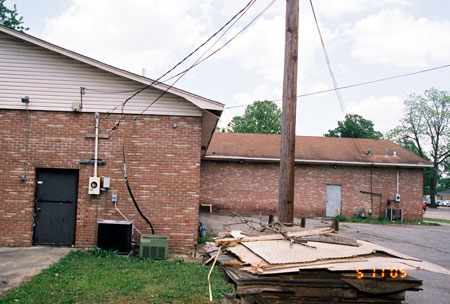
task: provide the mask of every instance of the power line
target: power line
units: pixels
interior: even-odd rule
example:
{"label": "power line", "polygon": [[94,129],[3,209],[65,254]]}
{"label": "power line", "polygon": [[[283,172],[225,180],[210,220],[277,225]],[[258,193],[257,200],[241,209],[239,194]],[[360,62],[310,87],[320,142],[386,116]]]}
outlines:
{"label": "power line", "polygon": [[[325,58],[329,72],[333,82],[334,90],[339,101],[340,106],[345,118],[347,115],[345,105],[342,96],[338,87],[337,81],[335,77],[327,51],[325,45],[321,32],[318,21],[313,4],[312,0],[309,0],[314,19],[317,30],[321,43]],[[357,151],[358,149],[360,154],[361,152],[362,154],[362,148],[359,142],[359,141],[352,137],[352,141]]]}
{"label": "power line", "polygon": [[[217,31],[204,42],[193,51],[176,64],[170,69],[155,80],[149,84],[143,87],[137,91],[125,100],[121,105],[121,116],[119,120],[113,128],[112,131],[118,128],[120,123],[124,118],[124,108],[127,102],[139,94],[143,91],[149,88],[171,72],[189,58],[195,53],[212,39],[237,17],[246,10],[246,8],[254,4],[256,0],[250,0],[245,6],[228,21]],[[113,112],[120,106],[116,106],[111,112]],[[111,114],[108,112],[107,117]]]}
{"label": "power line", "polygon": [[200,61],[189,68],[165,80],[165,81],[170,80],[188,71],[192,68],[200,64],[209,58],[222,49],[243,32],[252,24],[263,14],[273,5],[276,0],[273,0],[257,15],[242,29],[238,32],[219,48]]}
{"label": "power line", "polygon": [[[142,115],[146,110],[158,100],[173,87],[174,84],[189,71],[193,68],[206,60],[221,50],[243,32],[252,24],[266,11],[271,7],[276,0],[272,0],[269,4],[268,6],[267,6],[257,15],[242,29],[238,32],[225,43],[220,47],[206,57],[201,60],[200,59],[209,49],[203,54],[200,56],[198,60],[187,69],[183,71],[168,79],[166,80],[170,80],[178,76],[178,78],[162,93],[154,100],[140,113],[134,117],[134,120],[136,120],[138,116]],[[219,41],[223,36],[223,35],[218,39]]]}
{"label": "power line", "polygon": [[[330,89],[318,91],[297,95],[297,98],[300,98],[315,95],[331,92],[337,90],[341,90],[371,84],[395,79],[400,78],[411,76],[419,74],[433,71],[445,68],[449,68],[450,64],[440,66],[413,72],[387,77],[369,81],[357,83],[353,84]],[[237,108],[247,106],[252,104],[247,104],[243,105],[239,105],[235,106],[225,107],[225,109]],[[273,99],[272,102],[282,101],[282,99]]]}
{"label": "power line", "polygon": [[144,113],[157,101],[165,94],[190,70],[198,64],[199,64],[203,56],[220,41],[223,37],[240,19],[250,8],[256,1],[257,0],[254,0],[252,4],[246,7],[240,16],[234,21],[210,47],[202,53],[196,61],[187,69],[182,72],[175,75],[174,76],[167,79],[163,80],[165,82],[171,80],[176,77],[178,77],[172,84],[155,99],[142,111],[137,115],[135,116],[133,120],[137,120],[138,116],[142,115]]}

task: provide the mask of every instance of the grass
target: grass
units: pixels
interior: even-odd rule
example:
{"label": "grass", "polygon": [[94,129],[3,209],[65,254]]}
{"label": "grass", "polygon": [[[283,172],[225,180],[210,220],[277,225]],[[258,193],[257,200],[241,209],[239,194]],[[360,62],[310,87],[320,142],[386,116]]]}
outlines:
{"label": "grass", "polygon": [[439,219],[433,218],[424,217],[424,221],[438,222],[450,224],[450,220],[443,219]]}
{"label": "grass", "polygon": [[[79,252],[72,252],[58,262],[12,292],[0,299],[0,303],[209,303],[207,276],[210,268],[196,262],[184,262],[183,260],[165,261],[142,260],[135,258],[127,258],[119,257],[110,252],[101,251]],[[211,282],[215,303],[219,303],[222,293],[231,291],[231,286],[224,281],[223,275],[215,269],[211,276]]]}
{"label": "grass", "polygon": [[375,219],[373,218],[364,218],[358,217],[348,218],[344,216],[339,215],[335,217],[339,222],[357,222],[361,223],[382,224],[403,224],[418,225],[435,226],[439,226],[439,224],[437,223],[430,223],[422,221],[391,221],[386,218],[383,216],[381,216]]}

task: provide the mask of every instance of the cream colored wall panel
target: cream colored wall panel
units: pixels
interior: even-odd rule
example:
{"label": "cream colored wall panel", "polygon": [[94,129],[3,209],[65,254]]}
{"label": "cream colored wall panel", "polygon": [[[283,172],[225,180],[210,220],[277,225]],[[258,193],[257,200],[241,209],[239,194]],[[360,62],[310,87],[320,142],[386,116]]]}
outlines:
{"label": "cream colored wall panel", "polygon": [[[85,87],[83,98],[83,112],[111,112],[115,106],[119,106],[115,113],[120,113],[120,104],[136,90],[144,86],[143,84],[119,76],[18,39],[12,38],[0,32],[0,109],[25,109],[25,105],[21,103],[22,96],[30,96],[29,110],[58,111],[72,111],[72,102],[80,100],[80,87]],[[148,109],[145,113],[152,115],[167,115],[202,116],[202,111],[190,102],[181,97],[168,93]],[[161,90],[151,88],[144,91],[128,102],[124,110],[126,114],[139,114],[156,98],[161,94]],[[122,91],[129,91],[126,93],[117,93]]]}

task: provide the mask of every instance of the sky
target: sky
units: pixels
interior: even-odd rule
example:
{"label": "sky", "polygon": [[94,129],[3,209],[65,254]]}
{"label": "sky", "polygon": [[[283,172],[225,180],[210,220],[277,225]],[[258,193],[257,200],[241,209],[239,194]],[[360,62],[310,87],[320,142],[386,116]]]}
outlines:
{"label": "sky", "polygon": [[[4,5],[11,7],[15,4],[26,26],[30,27],[29,34],[71,50],[140,75],[145,68],[147,77],[156,79],[166,72],[215,32],[248,3],[248,0],[6,0]],[[330,61],[338,86],[345,86],[418,71],[450,64],[450,0],[312,0]],[[258,18],[248,26],[251,21],[271,4],[273,0],[258,0],[208,52],[212,52],[242,30],[240,34],[219,51],[188,72],[174,86],[225,104],[225,110],[218,125],[225,126],[234,116],[243,114],[246,106],[256,100],[280,100],[282,96],[284,50],[285,0],[277,0]],[[425,73],[341,90],[343,108],[334,92],[319,94],[298,98],[296,135],[321,136],[337,126],[337,122],[344,119],[345,114],[358,114],[374,122],[376,131],[386,132],[399,124],[402,116],[403,102],[412,94],[419,94],[432,87],[450,92],[450,67]],[[300,0],[299,41],[298,95],[321,91],[333,88],[333,83],[329,73],[312,13],[309,0]],[[189,67],[198,57],[193,56],[170,76]],[[197,56],[204,54],[202,49]]]}

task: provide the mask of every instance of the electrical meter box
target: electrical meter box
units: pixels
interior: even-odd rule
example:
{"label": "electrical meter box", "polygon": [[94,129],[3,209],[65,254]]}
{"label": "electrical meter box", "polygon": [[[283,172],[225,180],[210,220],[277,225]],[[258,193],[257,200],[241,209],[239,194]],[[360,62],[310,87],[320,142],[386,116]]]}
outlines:
{"label": "electrical meter box", "polygon": [[99,195],[100,193],[100,177],[90,177],[89,182],[89,194],[94,195]]}
{"label": "electrical meter box", "polygon": [[168,248],[169,238],[168,236],[164,236],[148,234],[143,234],[141,238],[140,245],[140,249],[139,253],[141,258],[146,258],[162,260],[168,258]]}

